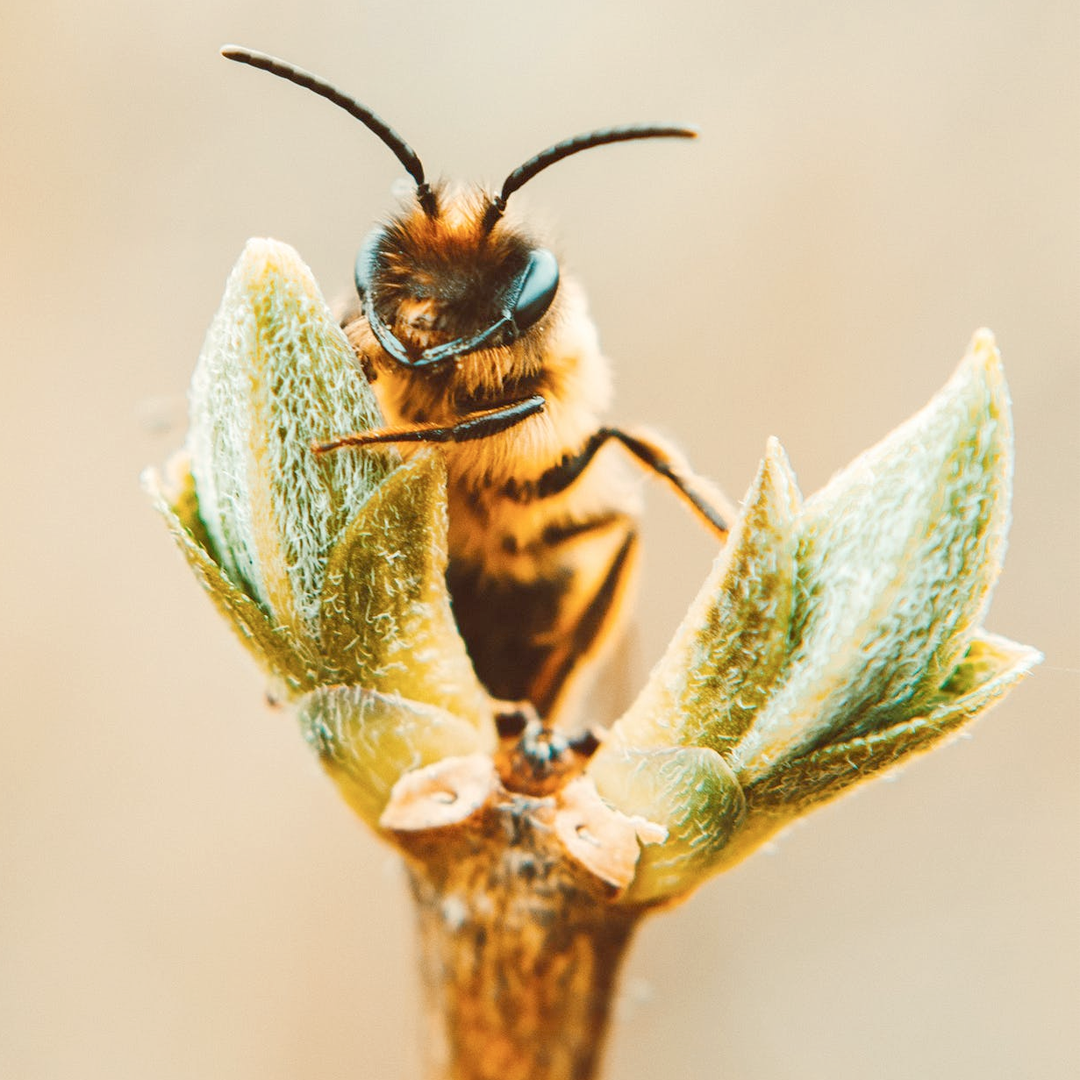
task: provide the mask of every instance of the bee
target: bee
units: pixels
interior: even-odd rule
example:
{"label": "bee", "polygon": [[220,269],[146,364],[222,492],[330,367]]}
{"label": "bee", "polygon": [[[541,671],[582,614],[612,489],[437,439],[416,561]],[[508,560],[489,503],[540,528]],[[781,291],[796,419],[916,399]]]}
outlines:
{"label": "bee", "polygon": [[343,435],[315,448],[317,453],[394,443],[404,452],[434,442],[444,448],[448,479],[449,559],[447,582],[456,619],[479,677],[495,699],[531,703],[546,725],[564,712],[577,676],[600,652],[624,617],[638,550],[639,495],[618,456],[599,452],[609,443],[620,444],[639,465],[667,480],[722,541],[727,536],[730,504],[712,485],[692,472],[678,452],[650,433],[609,426],[602,421],[611,393],[611,374],[579,285],[561,271],[557,255],[506,214],[508,198],[543,170],[581,151],[622,141],[696,136],[692,128],[670,125],[637,125],[593,131],[557,142],[509,173],[498,193],[429,183],[416,152],[374,112],[320,78],[283,61],[242,47],[225,46],[222,55],[290,81],[333,102],[364,124],[393,152],[416,186],[402,212],[374,228],[360,247],[355,266],[356,296],[341,323],[382,409],[386,428]]}

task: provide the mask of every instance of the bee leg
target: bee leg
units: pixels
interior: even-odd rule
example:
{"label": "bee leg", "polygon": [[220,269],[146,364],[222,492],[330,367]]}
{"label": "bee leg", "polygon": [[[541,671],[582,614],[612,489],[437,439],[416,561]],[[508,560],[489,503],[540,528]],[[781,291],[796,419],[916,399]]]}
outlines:
{"label": "bee leg", "polygon": [[601,429],[629,450],[641,464],[669,482],[677,492],[722,539],[726,539],[730,529],[728,522],[735,516],[734,507],[712,482],[694,472],[680,452],[650,431],[629,432],[614,428]]}
{"label": "bee leg", "polygon": [[542,720],[528,702],[499,702],[496,707],[507,707],[509,711],[496,712],[496,727],[501,740],[495,756],[495,764],[503,784],[509,790],[540,797],[551,794],[564,786],[569,779],[581,772],[590,755],[600,744],[595,735],[591,735],[591,740],[572,740],[563,732]]}
{"label": "bee leg", "polygon": [[622,541],[569,635],[561,635],[535,676],[531,695],[541,703],[537,707],[543,716],[556,717],[563,706],[574,675],[595,664],[628,610],[628,596],[632,594],[639,551],[638,535],[627,521],[613,527],[613,533],[623,530]]}
{"label": "bee leg", "polygon": [[599,449],[609,440],[613,439],[619,442],[635,456],[639,463],[664,478],[722,540],[729,534],[728,521],[735,517],[734,508],[714,484],[693,472],[681,453],[651,432],[630,432],[611,427],[602,427],[593,434],[579,453],[566,457],[531,483],[521,484],[511,481],[503,491],[510,498],[528,499],[551,496],[568,488],[586,469]]}
{"label": "bee leg", "polygon": [[494,708],[494,721],[498,737],[502,741],[515,742],[531,723],[539,723],[540,719],[532,703],[528,701],[517,701],[495,700],[493,704]]}
{"label": "bee leg", "polygon": [[437,422],[379,429],[342,436],[320,443],[313,443],[312,448],[317,455],[346,447],[359,447],[379,444],[409,442],[463,442],[488,437],[506,430],[544,410],[545,400],[540,394],[522,400],[467,414],[461,419],[449,425]]}

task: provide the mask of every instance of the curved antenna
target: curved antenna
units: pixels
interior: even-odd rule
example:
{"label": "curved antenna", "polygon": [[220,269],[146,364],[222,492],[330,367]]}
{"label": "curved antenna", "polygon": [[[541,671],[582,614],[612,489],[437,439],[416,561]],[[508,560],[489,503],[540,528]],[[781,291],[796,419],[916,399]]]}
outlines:
{"label": "curved antenna", "polygon": [[359,120],[383,141],[393,152],[417,185],[417,196],[422,208],[431,217],[436,216],[438,211],[435,194],[425,180],[423,166],[417,154],[399,134],[371,110],[314,74],[273,56],[240,46],[226,45],[219,50],[224,58],[263,70],[309,90],[325,98]]}
{"label": "curved antenna", "polygon": [[594,147],[618,142],[650,138],[672,137],[685,138],[697,138],[697,129],[683,126],[665,125],[629,125],[598,130],[573,136],[558,143],[533,156],[513,171],[505,180],[500,193],[493,197],[485,218],[485,225],[489,230],[504,212],[507,200],[513,193],[547,167],[569,156]]}

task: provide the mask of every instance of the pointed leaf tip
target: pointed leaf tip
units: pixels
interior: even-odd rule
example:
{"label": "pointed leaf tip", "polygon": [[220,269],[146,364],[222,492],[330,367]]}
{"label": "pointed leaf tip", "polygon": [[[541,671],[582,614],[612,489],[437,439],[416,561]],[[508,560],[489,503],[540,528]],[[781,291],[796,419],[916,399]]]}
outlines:
{"label": "pointed leaf tip", "polygon": [[764,457],[728,541],[664,656],[627,714],[614,725],[611,738],[637,750],[649,747],[706,746],[724,753],[741,737],[771,689],[785,655],[793,599],[794,555],[793,516],[801,499],[785,454],[777,439],[769,439]]}
{"label": "pointed leaf tip", "polygon": [[829,799],[949,739],[974,718],[989,709],[1042,660],[1039,651],[981,631],[974,636],[963,660],[926,706],[923,714],[855,738],[821,747],[745,789],[751,815],[778,815],[785,820]]}
{"label": "pointed leaf tip", "polygon": [[250,240],[228,279],[223,302],[208,332],[191,385],[189,445],[203,519],[228,577],[244,586],[276,620],[307,640],[315,637],[319,595],[328,552],[361,503],[393,465],[386,454],[339,453],[320,458],[311,452],[311,441],[376,426],[380,421],[374,398],[342,332],[331,315],[308,268],[289,246],[270,240]]}
{"label": "pointed leaf tip", "polygon": [[960,659],[983,612],[1003,555],[1011,476],[1011,428],[1007,392],[997,351],[988,332],[980,332],[953,377],[926,407],[840,473],[807,502],[797,518],[797,601],[792,624],[793,651],[784,681],[733,754],[733,763],[744,782],[760,778],[812,745],[838,737],[865,733],[917,714],[924,699],[933,694]]}

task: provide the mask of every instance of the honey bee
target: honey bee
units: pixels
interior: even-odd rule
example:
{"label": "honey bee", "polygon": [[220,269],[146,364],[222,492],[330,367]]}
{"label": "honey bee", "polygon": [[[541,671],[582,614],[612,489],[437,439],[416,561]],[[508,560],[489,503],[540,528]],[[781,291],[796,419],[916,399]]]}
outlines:
{"label": "honey bee", "polygon": [[599,652],[623,617],[638,550],[639,495],[617,455],[599,453],[610,442],[621,444],[640,465],[667,480],[722,541],[727,536],[730,504],[711,484],[693,473],[678,452],[648,432],[627,430],[602,423],[611,392],[610,372],[579,285],[561,272],[558,258],[523,226],[506,219],[508,197],[544,169],[580,151],[622,141],[696,136],[694,129],[670,125],[638,125],[598,130],[557,142],[509,173],[498,193],[429,183],[416,152],[373,111],[309,72],[262,53],[227,45],[224,57],[270,72],[326,98],[362,122],[390,148],[416,184],[413,196],[399,214],[374,228],[362,244],[355,265],[356,294],[341,323],[381,407],[387,427],[342,436],[315,448],[318,452],[395,443],[405,453],[425,443],[442,444],[448,477],[449,557],[447,580],[456,619],[479,677],[495,699],[530,702],[547,726],[564,709],[577,676]]}

